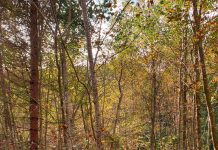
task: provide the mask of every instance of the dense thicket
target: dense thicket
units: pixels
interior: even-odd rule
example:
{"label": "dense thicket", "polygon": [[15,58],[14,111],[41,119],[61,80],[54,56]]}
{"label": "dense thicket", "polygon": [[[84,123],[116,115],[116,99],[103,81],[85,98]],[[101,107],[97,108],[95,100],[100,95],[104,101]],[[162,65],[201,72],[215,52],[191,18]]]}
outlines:
{"label": "dense thicket", "polygon": [[207,1],[203,0],[150,0],[146,1],[138,0],[119,1],[113,0],[88,1],[84,0],[2,0],[0,4],[0,149],[10,150],[27,149],[36,150],[57,149],[80,150],[84,149],[95,150],[109,149],[114,150],[149,150],[198,150],[211,149],[218,150],[218,18],[218,5],[216,0]]}

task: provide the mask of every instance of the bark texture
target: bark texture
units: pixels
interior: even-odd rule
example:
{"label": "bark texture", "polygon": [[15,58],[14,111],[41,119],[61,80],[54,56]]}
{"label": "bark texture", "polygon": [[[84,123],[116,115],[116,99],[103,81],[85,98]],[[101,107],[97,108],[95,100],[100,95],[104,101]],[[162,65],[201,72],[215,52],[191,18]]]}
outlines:
{"label": "bark texture", "polygon": [[32,0],[30,6],[30,46],[31,50],[30,57],[31,55],[30,66],[30,111],[30,149],[33,150],[37,150],[38,148],[39,141],[38,132],[38,127],[39,107],[39,68],[38,70],[39,62],[39,58],[40,50],[38,44],[38,13],[37,8],[38,4],[38,0]]}

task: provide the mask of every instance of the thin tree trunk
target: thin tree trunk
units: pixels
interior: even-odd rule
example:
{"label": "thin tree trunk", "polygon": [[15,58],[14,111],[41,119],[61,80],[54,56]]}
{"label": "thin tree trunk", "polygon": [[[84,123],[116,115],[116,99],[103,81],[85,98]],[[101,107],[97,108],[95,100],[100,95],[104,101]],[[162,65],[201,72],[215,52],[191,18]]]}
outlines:
{"label": "thin tree trunk", "polygon": [[72,127],[70,121],[70,108],[71,110],[70,105],[68,95],[67,73],[66,58],[65,51],[63,47],[62,46],[61,55],[61,62],[62,66],[61,64],[62,72],[62,83],[63,87],[62,85],[63,91],[62,89],[63,93],[62,95],[63,97],[63,106],[65,110],[65,119],[67,134],[67,149],[72,149],[72,141],[71,137],[72,131]]}
{"label": "thin tree trunk", "polygon": [[182,89],[182,94],[183,110],[183,149],[186,150],[187,150],[188,146],[187,148],[187,84],[186,86],[187,82],[187,68],[186,70],[187,64],[187,32],[185,28],[183,39],[183,44],[182,48],[184,52],[182,60],[182,71],[183,69],[182,74],[183,78],[182,85],[183,86]]}
{"label": "thin tree trunk", "polygon": [[[67,66],[66,57],[67,49],[64,41],[68,41],[67,40],[69,35],[68,33],[64,40],[61,38],[60,37],[61,55],[61,62],[62,74],[62,78],[63,98],[63,104],[65,111],[65,116],[67,135],[67,149],[72,149],[73,143],[72,144],[73,128],[73,123],[72,119],[73,120],[71,115],[73,114],[72,109],[72,105],[69,100],[68,93],[68,79]],[[70,1],[67,1],[67,2],[69,6],[68,21],[68,27],[71,23],[72,17],[72,5]],[[59,29],[59,33],[61,34],[61,32]]]}
{"label": "thin tree trunk", "polygon": [[160,144],[160,149],[164,148],[163,147],[162,140],[162,129],[161,116],[161,99],[158,99],[158,116],[159,126],[159,130]]}
{"label": "thin tree trunk", "polygon": [[[121,83],[123,74],[123,67],[121,62],[121,66],[120,75],[118,80],[118,84],[119,92],[120,93],[118,102],[116,111],[114,124],[113,131],[113,135],[117,134],[116,133],[116,130],[118,121],[121,108],[121,105],[123,97],[123,92]],[[111,149],[115,148],[114,145],[114,143],[111,143]]]}
{"label": "thin tree trunk", "polygon": [[12,127],[10,114],[9,107],[9,103],[6,93],[6,88],[4,75],[3,68],[2,55],[0,51],[0,83],[1,91],[0,93],[3,95],[1,96],[3,103],[3,113],[4,125],[5,135],[6,143],[6,147],[9,148],[10,142],[10,140],[13,140],[11,134]]}
{"label": "thin tree trunk", "polygon": [[[89,145],[89,134],[88,136],[89,133],[88,128],[86,124],[86,119],[83,108],[83,107],[82,103],[80,106],[81,112],[82,120],[84,131],[86,135],[86,139],[88,142],[87,146]],[[86,148],[87,148],[87,147],[86,147]]]}
{"label": "thin tree trunk", "polygon": [[156,63],[154,58],[152,58],[152,91],[151,106],[151,128],[150,143],[151,143],[150,148],[151,150],[155,150],[156,149],[155,146],[155,123],[156,109],[155,111],[156,107],[156,101],[157,91],[157,87],[156,82],[157,84],[156,75]]}
{"label": "thin tree trunk", "polygon": [[190,134],[192,135],[189,135],[192,141],[192,145],[193,143],[192,147],[194,150],[198,148],[197,147],[198,139],[197,139],[198,137],[196,128],[197,126],[196,110],[196,107],[195,94],[193,94],[192,97],[192,132]]}
{"label": "thin tree trunk", "polygon": [[38,126],[39,108],[39,103],[38,105],[39,99],[39,68],[38,70],[39,60],[40,50],[38,46],[38,12],[36,7],[38,6],[38,0],[32,0],[30,6],[30,40],[31,52],[30,57],[31,55],[30,66],[30,112],[30,149],[33,150],[37,150],[38,148],[39,141],[38,132]]}
{"label": "thin tree trunk", "polygon": [[[10,102],[9,97],[7,95],[7,88],[5,80],[4,70],[3,65],[3,53],[2,44],[4,43],[0,43],[0,85],[2,97],[0,97],[1,98],[2,98],[4,108],[3,109],[3,116],[4,120],[5,134],[7,146],[9,149],[9,145],[11,141],[14,149],[15,148],[13,134],[14,128],[12,126],[12,120]],[[1,26],[2,18],[3,16],[1,15],[2,11],[0,13],[0,34],[2,34]]]}
{"label": "thin tree trunk", "polygon": [[119,118],[120,108],[121,110],[121,105],[123,97],[123,94],[121,82],[123,74],[123,66],[121,66],[120,74],[118,82],[119,94],[120,92],[119,100],[117,106],[117,108],[115,118],[114,126],[113,130],[113,134],[117,133],[116,132],[117,123]]}
{"label": "thin tree trunk", "polygon": [[[55,51],[55,56],[56,66],[58,70],[58,88],[60,101],[61,113],[61,118],[62,124],[61,122],[63,129],[63,141],[65,145],[66,148],[67,146],[67,131],[65,125],[65,110],[63,104],[62,88],[61,79],[61,68],[59,62],[58,55],[59,57],[58,52],[57,37],[57,36],[56,34],[55,36],[55,40],[54,38],[55,43],[54,45],[55,49],[54,47]],[[62,142],[60,142],[60,143],[59,146],[62,147],[62,143],[61,145]],[[59,141],[61,141],[61,137],[60,137]],[[57,31],[56,33],[57,35]]]}
{"label": "thin tree trunk", "polygon": [[[40,101],[39,102],[39,119],[40,117],[39,122],[39,149],[42,149],[43,145],[43,122],[42,118],[43,116],[42,103],[41,99],[43,90],[42,85],[42,79],[43,73],[42,75],[43,65],[42,63],[43,57],[40,53],[39,59],[40,59],[39,61],[40,69],[39,73],[40,71],[39,84],[39,91],[40,89],[39,97]],[[38,37],[38,49],[42,49],[42,43],[43,45],[42,41],[44,33],[44,22],[43,18],[39,15],[38,20],[38,27],[39,25],[38,34],[39,32]]]}
{"label": "thin tree trunk", "polygon": [[208,124],[207,122],[208,126],[207,139],[207,146],[208,150],[211,150],[211,143],[212,145],[211,140],[211,132],[210,134],[211,130],[211,127],[209,121],[209,115],[207,121],[208,119]]}
{"label": "thin tree trunk", "polygon": [[182,56],[182,52],[180,52],[180,60],[179,75],[179,86],[178,101],[178,109],[179,113],[178,126],[178,135],[179,139],[178,148],[180,150],[182,149],[182,143],[181,145],[182,141],[181,135],[182,131],[181,133],[182,126],[181,124],[182,122],[182,111],[183,113],[182,108],[182,96],[183,92],[181,91],[183,91],[182,87],[183,89],[182,78],[182,58],[181,60]]}
{"label": "thin tree trunk", "polygon": [[87,48],[88,55],[89,65],[91,80],[92,89],[93,99],[94,106],[95,112],[96,130],[96,149],[98,150],[102,150],[103,148],[102,142],[101,140],[102,136],[102,132],[101,115],[99,103],[98,91],[97,86],[97,81],[96,76],[94,63],[93,58],[92,49],[91,40],[90,25],[88,19],[87,11],[86,0],[80,0],[81,4],[82,11],[83,17],[84,27],[86,36]]}
{"label": "thin tree trunk", "polygon": [[[41,72],[39,76],[39,90],[40,88],[39,97],[40,101],[39,102],[39,149],[42,149],[43,147],[42,138],[43,140],[43,120],[42,122],[43,112],[42,105],[43,105],[41,100],[43,88],[42,87],[42,82],[41,84],[42,78],[42,56],[40,56],[40,61],[39,63],[40,67],[40,71],[38,72]],[[40,48],[41,50],[41,46],[39,46]]]}
{"label": "thin tree trunk", "polygon": [[18,135],[16,123],[14,118],[13,109],[11,101],[11,85],[9,73],[8,71],[6,72],[7,76],[7,80],[9,81],[7,85],[8,85],[7,88],[8,89],[7,92],[7,98],[9,105],[8,105],[10,117],[9,119],[10,119],[12,129],[11,127],[10,131],[11,129],[11,135],[12,133],[11,137],[14,139],[11,139],[13,144],[15,144],[15,150],[16,150],[16,149],[21,147],[19,144],[19,147],[17,143],[21,142],[18,137]]}
{"label": "thin tree trunk", "polygon": [[[61,111],[61,115],[62,127],[60,127],[58,128],[63,128],[63,139],[64,145],[66,148],[68,144],[67,135],[67,128],[65,124],[66,124],[66,120],[65,111],[63,95],[62,81],[61,74],[62,76],[62,71],[61,69],[62,67],[59,62],[59,53],[61,56],[61,54],[58,50],[58,39],[57,35],[58,29],[58,23],[57,19],[55,3],[54,4],[52,0],[51,3],[52,7],[53,5],[53,12],[55,16],[56,23],[54,39],[54,43],[55,57],[56,66],[58,70],[58,87],[60,102]],[[60,136],[59,139],[59,144],[57,145],[61,146],[59,148],[63,147],[62,146],[62,141]]]}
{"label": "thin tree trunk", "polygon": [[[50,88],[48,88],[46,95],[46,100],[44,108],[45,106],[45,118],[44,125],[45,123],[44,127],[45,125],[44,134],[44,149],[47,150],[47,139],[48,125],[48,115],[49,109],[48,111],[49,107],[49,102]],[[48,83],[52,82],[51,81],[51,69],[49,64],[49,66]]]}
{"label": "thin tree trunk", "polygon": [[[105,105],[106,101],[105,103],[106,99],[106,62],[102,63],[104,64],[103,73],[103,93],[102,108],[102,126],[104,129],[105,120],[104,119],[104,115]],[[99,39],[100,41],[100,38]]]}

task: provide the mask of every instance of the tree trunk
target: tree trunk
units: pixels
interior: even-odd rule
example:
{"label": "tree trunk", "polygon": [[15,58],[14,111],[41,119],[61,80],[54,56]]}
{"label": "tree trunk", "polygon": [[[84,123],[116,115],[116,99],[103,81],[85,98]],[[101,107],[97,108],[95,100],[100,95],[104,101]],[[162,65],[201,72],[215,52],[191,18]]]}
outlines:
{"label": "tree trunk", "polygon": [[[123,92],[121,83],[123,74],[123,66],[121,62],[121,67],[119,79],[118,78],[118,83],[119,93],[120,93],[118,102],[116,111],[114,124],[113,129],[113,135],[117,134],[116,133],[117,124],[119,119],[120,109],[121,111],[121,105],[123,97]],[[113,141],[111,144],[111,149],[115,148],[114,145]]]}
{"label": "tree trunk", "polygon": [[151,150],[155,150],[156,149],[155,146],[155,120],[156,112],[155,114],[156,110],[155,111],[156,107],[156,101],[157,91],[157,87],[156,82],[157,84],[156,75],[156,62],[155,58],[152,58],[152,91],[151,106],[151,128],[150,143],[151,143],[150,148]]}
{"label": "tree trunk", "polygon": [[38,132],[38,126],[39,108],[39,104],[38,106],[39,100],[39,71],[38,67],[39,63],[39,58],[40,50],[38,46],[38,13],[37,8],[38,4],[38,0],[32,0],[30,6],[30,42],[31,52],[30,57],[31,55],[30,66],[30,109],[30,149],[33,150],[37,150],[38,148],[39,141]]}
{"label": "tree trunk", "polygon": [[181,61],[182,63],[181,57],[182,59],[182,54],[180,51],[180,60],[179,75],[179,86],[178,101],[178,109],[179,113],[178,126],[178,135],[179,139],[178,148],[180,150],[182,149],[182,143],[181,145],[182,140],[181,135],[182,131],[181,133],[182,126],[181,124],[182,122],[182,95],[183,91],[182,93],[183,89],[182,91],[183,86],[181,85],[183,85],[182,82],[182,65]]}
{"label": "tree trunk", "polygon": [[183,30],[184,35],[183,36],[183,40],[182,45],[183,43],[182,49],[184,52],[182,60],[182,77],[183,75],[182,80],[182,93],[183,111],[182,115],[183,119],[183,132],[182,130],[183,136],[183,149],[186,150],[187,150],[187,84],[186,86],[187,82],[187,68],[186,70],[187,64],[187,31],[186,28],[184,32]]}
{"label": "tree trunk", "polygon": [[216,135],[216,124],[214,115],[212,106],[211,101],[211,95],[208,85],[207,75],[205,63],[204,58],[204,54],[202,46],[202,42],[200,39],[199,46],[199,51],[201,67],[202,74],[203,78],[203,82],[204,92],[206,98],[207,112],[208,110],[209,121],[211,128],[211,135],[214,148],[214,150],[218,150],[218,145]]}
{"label": "tree trunk", "polygon": [[[9,148],[10,141],[12,143],[14,147],[13,131],[12,122],[10,102],[9,97],[7,95],[7,86],[6,86],[4,70],[3,63],[3,49],[2,44],[4,43],[0,43],[0,89],[1,87],[0,95],[1,93],[0,99],[3,103],[3,112],[4,126],[6,142],[7,148]],[[2,34],[1,24],[2,20],[2,15],[3,11],[1,9],[0,14],[0,34]]]}
{"label": "tree trunk", "polygon": [[211,128],[211,134],[213,145],[215,150],[218,150],[218,147],[216,135],[216,125],[211,102],[211,94],[208,85],[207,74],[206,70],[204,54],[203,47],[203,35],[201,35],[201,19],[202,3],[199,5],[201,6],[198,11],[198,5],[197,0],[192,0],[193,6],[194,24],[194,30],[195,36],[194,34],[196,40],[195,45],[198,49],[200,61],[203,80],[204,93],[206,98],[206,102],[208,114],[210,126]]}
{"label": "tree trunk", "polygon": [[64,128],[65,127],[67,131],[67,149],[72,149],[72,141],[71,137],[72,131],[72,127],[70,119],[71,119],[70,116],[70,108],[71,110],[68,96],[68,87],[67,74],[66,57],[64,48],[62,46],[61,55],[62,77],[62,86],[63,84],[62,88],[63,94],[62,93],[63,99],[62,97],[63,101],[63,106],[65,110],[65,124]]}
{"label": "tree trunk", "polygon": [[[45,119],[44,124],[45,127],[44,132],[44,145],[43,145],[45,150],[47,150],[47,140],[48,126],[48,122],[49,108],[50,89],[49,87],[46,94],[45,107],[45,115],[44,119],[45,117],[44,121]],[[52,68],[50,67],[50,63],[48,69],[49,70],[48,73],[48,80],[49,84],[51,81],[51,77],[52,75],[53,77],[53,73],[51,76],[51,71]],[[58,117],[57,117],[58,119],[60,118]]]}
{"label": "tree trunk", "polygon": [[8,98],[6,94],[6,88],[4,74],[3,68],[2,55],[0,51],[0,85],[1,91],[0,93],[2,94],[0,98],[1,98],[1,101],[3,101],[3,106],[4,110],[3,111],[4,127],[5,133],[6,147],[9,148],[10,142],[11,140],[13,143],[12,134],[11,132],[13,132],[12,129],[11,119],[9,107],[9,103]]}
{"label": "tree trunk", "polygon": [[[195,131],[196,129],[197,150],[201,150],[201,127],[200,116],[201,118],[200,111],[201,104],[200,97],[200,85],[199,87],[200,79],[199,62],[198,47],[197,43],[194,43],[194,54],[195,60],[194,64],[195,80],[195,85],[194,94],[196,109],[196,127]],[[193,0],[193,13],[195,20],[195,24],[193,28],[194,34],[194,38],[196,37],[197,31],[199,28],[198,21],[198,15],[197,4],[196,0]]]}
{"label": "tree trunk", "polygon": [[[200,78],[199,63],[198,48],[196,44],[194,47],[194,54],[195,60],[194,69],[195,75],[195,79],[194,84],[195,82],[194,96],[196,111],[195,115],[196,121],[196,136],[197,150],[201,150],[201,124],[200,117],[201,119],[200,110],[201,106],[200,95],[200,86],[199,88]],[[193,34],[196,35],[196,33]]]}
{"label": "tree trunk", "polygon": [[[58,43],[58,39],[57,35],[58,29],[58,23],[57,18],[56,7],[54,1],[51,1],[52,9],[53,7],[53,12],[55,16],[56,23],[54,37],[54,43],[55,57],[55,61],[58,73],[58,89],[60,101],[61,113],[61,119],[62,123],[61,127],[58,128],[63,128],[63,141],[66,148],[68,144],[67,137],[67,128],[65,126],[66,119],[63,99],[63,93],[61,79],[61,67],[59,62],[59,58]],[[62,141],[60,136],[59,139],[59,144],[57,145],[61,146],[59,148],[63,147],[62,146]]]}
{"label": "tree trunk", "polygon": [[119,114],[121,107],[121,105],[123,97],[123,93],[121,83],[122,78],[123,74],[123,67],[121,64],[121,68],[120,75],[118,81],[118,85],[120,96],[119,95],[119,100],[117,105],[117,109],[116,112],[114,125],[113,130],[113,134],[117,133],[116,132],[117,123],[119,118]]}
{"label": "tree trunk", "polygon": [[[66,148],[67,146],[67,131],[65,126],[64,126],[65,124],[65,110],[63,104],[62,88],[61,79],[61,68],[59,62],[58,55],[59,57],[58,52],[57,37],[57,32],[55,32],[56,34],[54,40],[55,58],[56,66],[58,70],[58,89],[60,101],[61,112],[61,116],[62,126],[59,128],[62,128],[63,126],[63,141],[65,145]],[[62,147],[61,137],[60,136],[59,142],[60,142],[59,146]]]}
{"label": "tree trunk", "polygon": [[98,150],[102,150],[103,148],[102,141],[101,143],[102,133],[101,114],[100,110],[99,101],[98,95],[97,82],[96,76],[94,63],[93,58],[92,48],[91,41],[90,24],[89,24],[87,12],[86,0],[80,0],[82,10],[84,26],[86,36],[87,48],[88,55],[89,65],[91,80],[92,89],[93,99],[94,106],[95,112],[96,130],[96,149]]}

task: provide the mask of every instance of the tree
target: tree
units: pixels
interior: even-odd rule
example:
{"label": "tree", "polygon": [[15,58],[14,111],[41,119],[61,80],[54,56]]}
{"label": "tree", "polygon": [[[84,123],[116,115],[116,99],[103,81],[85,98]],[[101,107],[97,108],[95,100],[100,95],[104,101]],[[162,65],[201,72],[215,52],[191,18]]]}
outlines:
{"label": "tree", "polygon": [[[205,98],[206,98],[206,102],[208,114],[211,129],[211,133],[214,149],[218,149],[218,145],[216,135],[216,124],[212,106],[211,101],[211,93],[208,86],[208,78],[206,69],[204,52],[203,47],[203,36],[201,32],[202,28],[201,30],[202,10],[202,8],[203,2],[200,3],[200,7],[198,10],[198,1],[196,0],[192,0],[193,8],[194,14],[193,12],[194,20],[194,30],[195,34],[194,35],[196,40],[195,45],[198,49],[199,56],[200,60],[199,59],[201,66],[202,76]],[[199,107],[198,105],[197,107]]]}
{"label": "tree", "polygon": [[40,51],[39,47],[38,28],[38,12],[37,8],[39,4],[38,5],[38,0],[32,0],[30,4],[30,46],[31,50],[30,57],[31,57],[30,64],[30,109],[29,107],[30,115],[30,149],[33,150],[37,150],[39,142],[38,131],[39,108],[39,96],[40,92],[39,85],[39,59]]}
{"label": "tree", "polygon": [[98,92],[97,85],[97,81],[96,76],[95,67],[93,59],[92,47],[91,42],[90,23],[88,19],[87,10],[86,1],[84,0],[82,0],[80,1],[83,15],[84,29],[85,29],[87,49],[88,55],[89,65],[91,81],[92,89],[93,100],[95,111],[96,130],[96,148],[97,150],[101,150],[103,149],[102,140],[101,142],[102,136],[102,131],[101,116],[99,102]]}
{"label": "tree", "polygon": [[72,0],[51,0],[44,2],[37,0],[24,1],[9,0],[0,2],[0,121],[0,149],[95,149],[99,150],[106,149],[136,149],[140,150],[149,149],[185,149],[216,149],[217,135],[218,93],[218,61],[217,44],[218,35],[217,10],[215,1],[200,1],[196,0],[188,1],[141,1],[126,1],[106,0],[102,1]]}

